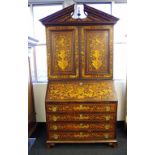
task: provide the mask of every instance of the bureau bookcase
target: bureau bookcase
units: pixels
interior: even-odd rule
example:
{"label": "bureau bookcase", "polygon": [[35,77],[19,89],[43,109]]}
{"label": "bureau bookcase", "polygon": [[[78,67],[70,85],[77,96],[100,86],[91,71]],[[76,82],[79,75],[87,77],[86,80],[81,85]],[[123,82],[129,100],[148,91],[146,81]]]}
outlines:
{"label": "bureau bookcase", "polygon": [[113,26],[119,19],[108,14],[95,9],[84,4],[84,12],[86,13],[87,17],[83,19],[77,18],[78,19],[71,18],[74,11],[74,5],[73,5],[46,17],[40,20],[46,26],[48,74],[48,84],[45,101],[47,130],[47,143],[49,147],[57,143],[108,143],[112,145],[116,145],[116,126],[117,104],[117,99],[114,87],[113,74]]}

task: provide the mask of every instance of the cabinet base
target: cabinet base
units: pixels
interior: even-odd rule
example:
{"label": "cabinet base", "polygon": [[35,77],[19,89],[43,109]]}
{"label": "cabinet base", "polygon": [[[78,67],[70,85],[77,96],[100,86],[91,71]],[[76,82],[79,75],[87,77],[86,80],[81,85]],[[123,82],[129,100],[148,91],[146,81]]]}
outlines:
{"label": "cabinet base", "polygon": [[47,143],[47,148],[51,148],[54,147],[55,144],[53,143]]}
{"label": "cabinet base", "polygon": [[55,144],[62,143],[106,143],[110,146],[114,148],[117,146],[117,140],[104,140],[102,141],[46,141],[48,149],[49,148],[55,147],[54,146]]}

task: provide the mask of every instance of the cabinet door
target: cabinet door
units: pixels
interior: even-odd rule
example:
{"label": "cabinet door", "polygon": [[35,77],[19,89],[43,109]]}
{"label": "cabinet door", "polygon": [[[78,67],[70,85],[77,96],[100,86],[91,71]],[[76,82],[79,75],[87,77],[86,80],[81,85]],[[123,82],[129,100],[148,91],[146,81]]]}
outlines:
{"label": "cabinet door", "polygon": [[113,27],[111,26],[83,26],[80,31],[81,33],[80,38],[81,42],[80,43],[81,47],[80,49],[81,61],[80,65],[81,75],[82,78],[97,78],[108,79],[112,79],[113,73],[113,60],[112,56],[113,56],[112,50],[113,46]]}
{"label": "cabinet door", "polygon": [[62,26],[59,26],[55,27],[47,27],[46,31],[47,33],[47,47],[48,67],[48,79],[65,79],[67,78],[71,79],[78,78],[79,76],[79,71],[78,48],[78,31],[76,27],[70,26],[66,26],[60,27]]}

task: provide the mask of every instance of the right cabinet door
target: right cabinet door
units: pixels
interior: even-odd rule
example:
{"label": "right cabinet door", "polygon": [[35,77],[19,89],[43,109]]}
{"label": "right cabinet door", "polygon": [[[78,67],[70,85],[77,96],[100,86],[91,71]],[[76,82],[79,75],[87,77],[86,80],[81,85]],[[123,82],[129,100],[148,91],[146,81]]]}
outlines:
{"label": "right cabinet door", "polygon": [[109,26],[84,26],[80,28],[80,53],[80,68],[81,78],[85,78],[88,79],[93,78],[112,79],[113,77],[113,27],[108,25]]}

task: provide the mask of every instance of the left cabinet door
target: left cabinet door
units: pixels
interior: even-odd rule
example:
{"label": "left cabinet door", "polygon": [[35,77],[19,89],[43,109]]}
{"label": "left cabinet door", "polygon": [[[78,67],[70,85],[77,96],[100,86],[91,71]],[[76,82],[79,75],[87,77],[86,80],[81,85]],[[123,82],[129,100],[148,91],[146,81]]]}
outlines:
{"label": "left cabinet door", "polygon": [[59,26],[55,27],[51,26],[53,27],[48,27],[46,28],[47,44],[47,49],[48,69],[48,79],[74,79],[79,77],[79,67],[78,40],[78,30],[76,27],[72,26]]}

